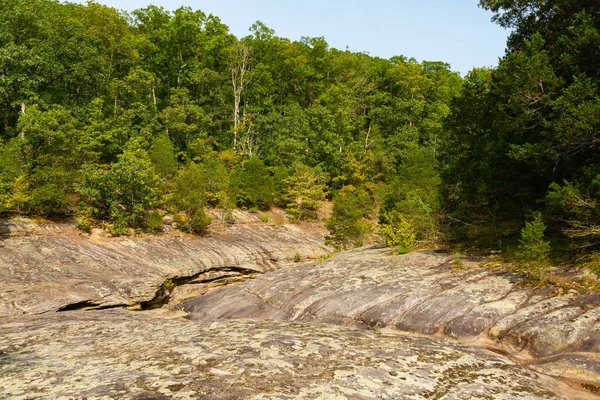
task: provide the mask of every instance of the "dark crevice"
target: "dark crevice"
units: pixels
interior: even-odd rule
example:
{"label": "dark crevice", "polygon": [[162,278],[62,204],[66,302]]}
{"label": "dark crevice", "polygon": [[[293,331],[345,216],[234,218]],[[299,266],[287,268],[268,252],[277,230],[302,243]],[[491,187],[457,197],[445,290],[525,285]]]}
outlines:
{"label": "dark crevice", "polygon": [[[239,278],[248,279],[252,278],[261,272],[252,269],[236,266],[220,267],[208,269],[188,277],[180,277],[168,278],[159,286],[153,299],[149,301],[143,301],[139,303],[140,310],[149,310],[159,308],[169,303],[173,292],[177,286],[208,284],[221,281],[226,282],[230,280],[238,278],[237,282],[239,282]],[[137,304],[125,304],[105,305],[89,300],[85,300],[60,307],[56,312],[99,310],[134,307]],[[211,276],[212,273],[222,274],[219,276]],[[205,274],[206,278],[200,278]]]}
{"label": "dark crevice", "polygon": [[[159,308],[169,303],[173,292],[177,286],[205,284],[229,280],[229,279],[243,277],[249,279],[260,273],[256,270],[237,266],[230,266],[221,268],[212,268],[187,277],[180,277],[168,278],[161,284],[152,300],[140,303],[141,310],[149,310]],[[224,274],[220,276],[211,277],[210,274],[214,272]],[[209,275],[205,278],[200,278],[204,275]]]}
{"label": "dark crevice", "polygon": [[119,308],[127,307],[127,304],[105,305],[104,306],[94,302],[90,301],[82,301],[66,305],[58,309],[57,312],[71,311],[84,310],[101,310]]}

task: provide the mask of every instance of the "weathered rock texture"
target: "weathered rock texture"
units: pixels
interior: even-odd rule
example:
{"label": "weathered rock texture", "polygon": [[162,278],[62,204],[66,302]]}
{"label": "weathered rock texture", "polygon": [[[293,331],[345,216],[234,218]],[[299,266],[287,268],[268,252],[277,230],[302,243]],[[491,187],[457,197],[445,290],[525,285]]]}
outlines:
{"label": "weathered rock texture", "polygon": [[520,362],[531,363],[533,368],[554,375],[574,380],[591,390],[597,390],[600,383],[600,296],[575,294],[551,297],[541,291],[520,288],[511,274],[499,273],[477,266],[468,270],[455,270],[449,256],[428,251],[416,252],[402,256],[391,256],[388,249],[367,249],[343,253],[326,262],[301,265],[266,274],[235,287],[218,288],[203,296],[183,303],[178,308],[187,312],[191,320],[208,321],[219,319],[249,318],[326,323],[415,333],[450,338],[507,353]]}
{"label": "weathered rock texture", "polygon": [[564,388],[556,381],[514,364],[503,357],[488,351],[426,338],[395,336],[331,325],[248,320],[222,321],[205,323],[159,320],[150,316],[121,310],[105,310],[67,313],[0,320],[0,398],[21,399],[43,398],[62,399],[80,398],[95,399],[381,399],[535,399],[564,398],[560,393]]}
{"label": "weathered rock texture", "polygon": [[[152,301],[158,293],[165,296],[174,287],[167,285],[160,289],[167,279],[183,281],[229,279],[258,272],[270,271],[296,259],[315,258],[329,251],[323,243],[325,233],[317,228],[307,229],[294,225],[234,225],[206,237],[178,236],[168,235],[140,238],[110,238],[94,235],[90,238],[81,236],[71,224],[36,224],[28,220],[0,222],[0,318],[25,314],[37,314],[51,311],[90,307],[106,307],[137,304]],[[192,294],[179,290],[178,297],[183,298]]]}
{"label": "weathered rock texture", "polygon": [[[324,231],[308,227],[254,223],[256,216],[249,216],[246,224],[226,226],[206,237],[164,235],[153,237],[109,238],[99,232],[83,238],[70,224],[44,225],[25,220],[0,223],[0,398],[308,398],[547,398],[551,397],[586,398],[578,389],[600,392],[600,294],[573,294],[551,297],[548,292],[521,288],[514,275],[496,272],[469,261],[460,271],[452,267],[451,256],[424,251],[397,257],[385,249],[362,249],[340,254],[328,261],[279,267],[294,260],[316,258],[330,250],[323,245]],[[135,313],[123,310],[79,311],[70,310],[140,305],[144,308],[162,304],[167,299],[183,303],[175,307],[188,318],[188,322],[163,319],[157,312]],[[19,316],[23,314],[41,314],[53,311],[71,311],[54,314]]]}

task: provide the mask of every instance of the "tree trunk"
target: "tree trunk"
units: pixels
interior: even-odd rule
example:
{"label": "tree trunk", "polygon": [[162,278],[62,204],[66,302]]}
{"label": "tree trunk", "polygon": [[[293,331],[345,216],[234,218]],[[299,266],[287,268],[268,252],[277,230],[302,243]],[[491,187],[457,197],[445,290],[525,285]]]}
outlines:
{"label": "tree trunk", "polygon": [[233,140],[233,148],[236,148],[238,140],[238,134],[240,122],[240,111],[241,97],[247,80],[246,75],[249,67],[249,63],[251,55],[251,51],[249,47],[240,43],[239,43],[231,50],[230,57],[232,82],[234,98],[233,121],[233,131],[234,135]]}
{"label": "tree trunk", "polygon": [[[25,104],[23,101],[21,104],[21,115],[24,116],[25,114]],[[20,135],[22,139],[25,139],[25,131],[23,126],[21,129]]]}

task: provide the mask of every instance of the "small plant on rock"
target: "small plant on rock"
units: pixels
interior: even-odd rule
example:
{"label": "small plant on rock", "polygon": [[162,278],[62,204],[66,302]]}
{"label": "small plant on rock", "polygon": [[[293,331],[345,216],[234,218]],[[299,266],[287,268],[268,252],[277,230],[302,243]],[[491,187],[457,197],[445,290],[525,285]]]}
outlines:
{"label": "small plant on rock", "polygon": [[146,220],[147,229],[151,232],[156,232],[161,230],[163,226],[163,224],[162,217],[160,213],[156,211],[155,211],[148,214]]}
{"label": "small plant on rock", "polygon": [[546,227],[542,220],[542,216],[540,212],[533,213],[533,218],[530,222],[526,222],[525,226],[521,231],[521,237],[516,254],[517,259],[532,270],[530,271],[535,278],[542,281],[544,270],[547,265],[548,258],[550,251],[550,243],[544,239],[544,234]]}
{"label": "small plant on rock", "polygon": [[260,220],[264,223],[268,223],[269,221],[270,216],[270,212],[268,211],[262,214],[259,214],[259,216]]}
{"label": "small plant on rock", "polygon": [[402,218],[399,221],[391,224],[384,224],[381,229],[381,234],[384,236],[387,247],[398,247],[398,254],[404,254],[408,253],[414,244],[416,239],[416,235],[410,223],[406,219]]}
{"label": "small plant on rock", "polygon": [[464,267],[464,263],[461,257],[460,246],[457,246],[453,254],[453,261],[452,263],[454,268],[458,269],[462,269]]}

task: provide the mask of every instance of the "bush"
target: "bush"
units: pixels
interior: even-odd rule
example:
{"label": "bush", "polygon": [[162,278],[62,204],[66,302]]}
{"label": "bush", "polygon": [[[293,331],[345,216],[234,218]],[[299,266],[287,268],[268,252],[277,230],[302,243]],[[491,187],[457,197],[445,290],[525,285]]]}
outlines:
{"label": "bush", "polygon": [[282,180],[285,187],[283,195],[283,200],[285,203],[286,211],[297,219],[302,220],[310,219],[311,215],[319,208],[320,202],[325,199],[326,191],[326,186],[324,183],[326,180],[326,176],[319,168],[311,168],[300,163],[294,163],[292,173],[293,174]]}
{"label": "bush", "polygon": [[398,247],[398,254],[404,254],[409,252],[415,241],[416,237],[415,233],[410,223],[402,217],[399,222],[392,224],[384,224],[381,229],[381,232],[384,237],[388,247]]}
{"label": "bush", "polygon": [[543,270],[547,263],[548,256],[550,252],[550,243],[544,240],[544,234],[546,227],[543,222],[541,213],[537,212],[533,214],[533,220],[527,223],[521,232],[521,237],[516,254],[518,260],[527,265],[534,268],[533,272],[538,279],[542,279]]}
{"label": "bush", "polygon": [[152,147],[149,156],[156,171],[163,179],[170,179],[176,174],[178,165],[176,158],[174,147],[169,137],[165,132],[157,137]]}
{"label": "bush", "polygon": [[210,225],[212,221],[211,217],[206,214],[202,208],[195,210],[191,216],[182,222],[178,223],[178,227],[181,231],[191,233],[197,234],[201,234],[205,233],[207,229]]}
{"label": "bush", "polygon": [[115,234],[125,234],[129,228],[139,228],[145,224],[148,210],[157,206],[160,200],[159,196],[163,182],[155,172],[147,153],[141,148],[128,148],[120,155],[117,163],[111,165],[111,169],[95,164],[86,164],[81,171],[81,183],[77,189],[80,196],[80,207],[83,211],[100,220],[108,220],[113,222],[113,229]]}
{"label": "bush", "polygon": [[152,232],[155,232],[160,230],[163,226],[162,217],[157,211],[149,213],[146,219],[146,225],[148,230]]}
{"label": "bush", "polygon": [[79,215],[76,219],[76,225],[77,229],[78,229],[85,233],[90,234],[92,230],[92,222],[90,218],[85,215]]}
{"label": "bush", "polygon": [[361,188],[357,188],[351,185],[347,185],[335,196],[333,206],[333,217],[327,222],[327,226],[331,234],[327,241],[332,244],[337,248],[346,248],[349,244],[355,247],[362,246],[364,242],[373,231],[373,224],[369,218],[369,213],[373,207],[373,201],[365,190]]}
{"label": "bush", "polygon": [[210,225],[212,221],[210,216],[209,216],[201,209],[195,211],[189,220],[189,227],[191,232],[197,234],[203,234]]}
{"label": "bush", "polygon": [[268,211],[264,213],[259,215],[260,220],[264,223],[268,223],[269,221],[270,216],[270,212]]}
{"label": "bush", "polygon": [[229,187],[230,196],[235,202],[237,206],[248,208],[256,207],[262,210],[267,210],[274,203],[273,186],[273,180],[263,161],[256,157],[252,157],[244,162],[243,166],[234,171],[230,177],[230,189]]}

